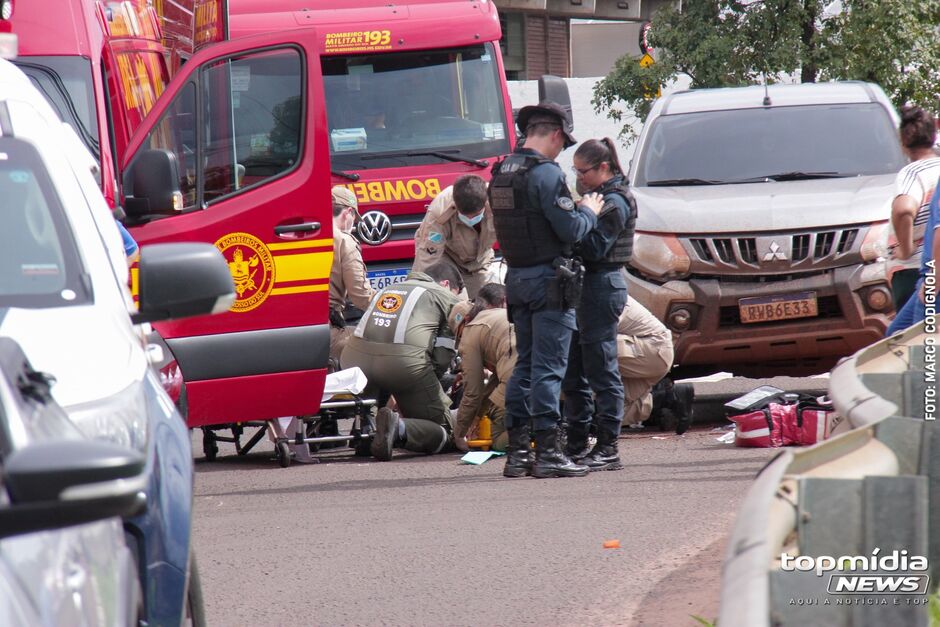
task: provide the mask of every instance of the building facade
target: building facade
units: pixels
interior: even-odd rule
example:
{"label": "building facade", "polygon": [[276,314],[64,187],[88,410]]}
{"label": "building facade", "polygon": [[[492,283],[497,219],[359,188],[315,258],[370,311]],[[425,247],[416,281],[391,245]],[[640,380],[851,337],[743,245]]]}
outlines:
{"label": "building facade", "polygon": [[[652,12],[665,3],[665,0],[495,0],[500,16],[503,33],[501,45],[508,80],[534,80],[546,73],[564,77],[605,75],[619,56],[639,50],[638,42],[639,24],[648,20]],[[591,28],[597,21],[609,23],[598,23],[597,38],[591,34]],[[592,21],[582,25],[581,20]]]}

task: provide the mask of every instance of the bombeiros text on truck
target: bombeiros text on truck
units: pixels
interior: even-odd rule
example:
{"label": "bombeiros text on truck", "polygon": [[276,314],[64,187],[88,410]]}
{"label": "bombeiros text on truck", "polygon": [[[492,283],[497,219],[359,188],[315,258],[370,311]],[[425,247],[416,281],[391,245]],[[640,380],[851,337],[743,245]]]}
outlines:
{"label": "bombeiros text on truck", "polygon": [[392,4],[368,0],[334,0],[312,4],[298,0],[241,0],[231,5],[229,26],[232,37],[304,26],[316,27],[318,33],[332,167],[332,183],[346,186],[356,195],[363,218],[357,230],[373,286],[379,288],[404,279],[414,257],[414,235],[428,205],[438,193],[464,174],[472,173],[489,178],[489,164],[512,150],[514,138],[512,116],[499,45],[501,31],[494,3],[459,0],[419,0]]}

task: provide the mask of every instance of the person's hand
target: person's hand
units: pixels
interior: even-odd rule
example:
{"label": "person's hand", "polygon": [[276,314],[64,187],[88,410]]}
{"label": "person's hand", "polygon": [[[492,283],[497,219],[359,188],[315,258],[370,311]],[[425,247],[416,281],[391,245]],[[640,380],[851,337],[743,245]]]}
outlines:
{"label": "person's hand", "polygon": [[599,214],[603,206],[603,195],[596,193],[589,193],[582,197],[580,202],[580,206],[586,207],[596,215]]}
{"label": "person's hand", "polygon": [[466,436],[458,437],[455,434],[454,438],[454,442],[457,449],[463,452],[467,452],[471,449],[469,449],[468,441]]}
{"label": "person's hand", "polygon": [[918,292],[918,297],[921,303],[926,304],[925,282],[921,282]]}

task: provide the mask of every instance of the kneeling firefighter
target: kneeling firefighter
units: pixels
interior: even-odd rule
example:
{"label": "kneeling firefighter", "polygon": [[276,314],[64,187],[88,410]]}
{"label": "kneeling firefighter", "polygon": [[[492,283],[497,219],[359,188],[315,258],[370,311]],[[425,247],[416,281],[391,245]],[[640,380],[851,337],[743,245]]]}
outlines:
{"label": "kneeling firefighter", "polygon": [[[495,283],[487,283],[481,287],[472,303],[460,303],[453,308],[449,321],[450,327],[456,338],[460,359],[463,384],[463,392],[457,412],[453,434],[455,445],[462,450],[468,450],[467,436],[477,417],[485,413],[491,419],[491,451],[505,451],[509,435],[505,431],[505,388],[515,366],[516,356],[511,326],[507,318],[505,306],[505,286]],[[485,370],[490,373],[487,381]]]}
{"label": "kneeling firefighter", "polygon": [[[609,138],[585,141],[574,154],[573,163],[579,186],[603,197],[603,206],[594,228],[577,244],[576,251],[584,262],[585,271],[580,303],[577,308],[578,329],[571,338],[568,368],[562,387],[565,397],[565,414],[567,425],[566,455],[593,470],[616,470],[622,468],[617,445],[624,408],[624,387],[619,371],[617,341],[618,323],[627,301],[627,286],[624,268],[631,258],[637,213],[636,204],[623,175],[613,141]],[[592,419],[597,436],[597,443],[590,451],[586,450]]]}
{"label": "kneeling firefighter", "polygon": [[462,288],[460,274],[451,266],[437,262],[428,267],[424,273],[411,272],[405,281],[386,287],[375,296],[343,350],[341,360],[344,368],[359,367],[368,379],[366,395],[390,394],[394,397],[398,411],[383,406],[376,414],[376,434],[371,445],[372,455],[382,461],[391,460],[394,447],[431,454],[445,451],[451,443],[452,424],[451,401],[442,388],[440,378],[450,365],[455,353],[455,343],[448,324],[448,318]]}

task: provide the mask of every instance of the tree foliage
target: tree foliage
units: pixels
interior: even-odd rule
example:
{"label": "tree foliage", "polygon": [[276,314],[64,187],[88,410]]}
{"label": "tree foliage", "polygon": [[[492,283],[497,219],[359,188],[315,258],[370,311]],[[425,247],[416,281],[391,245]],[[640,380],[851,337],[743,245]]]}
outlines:
{"label": "tree foliage", "polygon": [[940,90],[940,0],[842,0],[831,3],[820,0],[687,0],[657,11],[648,38],[657,51],[658,61],[644,69],[629,55],[619,58],[611,72],[596,85],[593,102],[596,109],[625,124],[621,134],[628,137],[636,134],[635,121],[644,121],[652,105],[651,92],[687,74],[693,88],[739,86],[794,77],[803,82],[822,80],[863,80],[880,84],[896,106],[912,102],[937,113]]}

